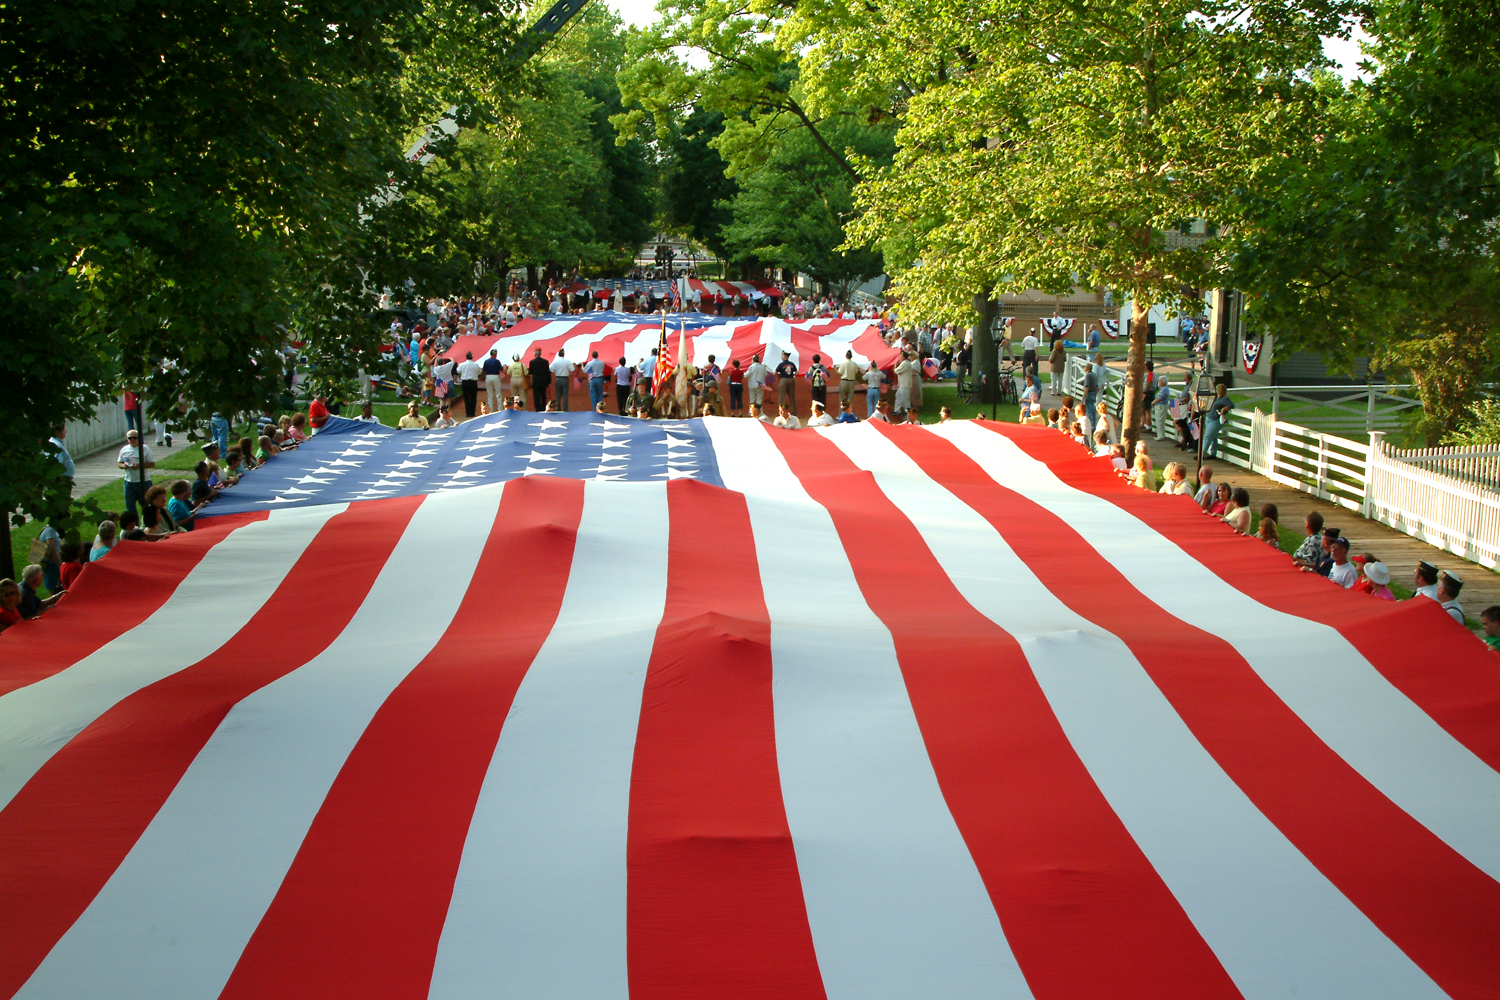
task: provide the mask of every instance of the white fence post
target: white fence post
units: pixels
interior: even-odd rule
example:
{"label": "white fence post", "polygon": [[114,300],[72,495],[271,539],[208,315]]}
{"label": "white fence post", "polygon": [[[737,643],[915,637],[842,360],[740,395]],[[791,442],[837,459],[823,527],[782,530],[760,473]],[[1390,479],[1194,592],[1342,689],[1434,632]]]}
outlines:
{"label": "white fence post", "polygon": [[1384,431],[1370,431],[1370,450],[1366,468],[1364,496],[1360,511],[1361,516],[1371,519],[1374,506],[1376,471],[1385,460]]}
{"label": "white fence post", "polygon": [[1366,419],[1366,434],[1372,433],[1374,430],[1376,395],[1376,388],[1374,383],[1368,383],[1368,390],[1367,408]]}

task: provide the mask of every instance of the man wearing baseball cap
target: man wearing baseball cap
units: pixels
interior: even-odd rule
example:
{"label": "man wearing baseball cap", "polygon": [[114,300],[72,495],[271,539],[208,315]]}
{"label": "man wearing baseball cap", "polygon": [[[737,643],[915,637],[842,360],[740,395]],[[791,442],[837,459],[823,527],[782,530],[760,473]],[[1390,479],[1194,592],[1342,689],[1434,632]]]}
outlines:
{"label": "man wearing baseball cap", "polygon": [[1346,589],[1350,588],[1358,577],[1358,569],[1348,558],[1350,543],[1348,539],[1341,536],[1332,539],[1329,549],[1332,560],[1328,576],[1331,581]]}

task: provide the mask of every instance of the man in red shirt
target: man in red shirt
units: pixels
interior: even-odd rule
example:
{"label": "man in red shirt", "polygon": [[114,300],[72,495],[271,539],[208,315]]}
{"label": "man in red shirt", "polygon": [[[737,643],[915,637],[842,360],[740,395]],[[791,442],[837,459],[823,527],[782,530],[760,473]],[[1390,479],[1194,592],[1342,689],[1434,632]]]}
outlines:
{"label": "man in red shirt", "polygon": [[314,434],[318,432],[328,420],[330,413],[322,399],[318,397],[314,397],[308,407],[308,421]]}

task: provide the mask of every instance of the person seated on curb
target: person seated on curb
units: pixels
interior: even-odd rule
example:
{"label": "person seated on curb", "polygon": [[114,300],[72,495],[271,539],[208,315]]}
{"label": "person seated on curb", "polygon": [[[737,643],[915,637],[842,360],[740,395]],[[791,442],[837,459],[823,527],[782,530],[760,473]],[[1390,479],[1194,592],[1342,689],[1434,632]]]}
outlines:
{"label": "person seated on curb", "polygon": [[1226,513],[1232,498],[1232,489],[1228,483],[1218,483],[1216,489],[1213,500],[1206,512],[1212,516],[1221,517]]}
{"label": "person seated on curb", "polygon": [[1199,486],[1194,496],[1195,501],[1203,511],[1208,511],[1213,504],[1216,490],[1212,481],[1213,471],[1211,467],[1203,466],[1198,471]]}
{"label": "person seated on curb", "polygon": [[[1191,493],[1192,489],[1191,484],[1186,481],[1186,468],[1182,463],[1174,461],[1168,463],[1163,472],[1163,484],[1158,492],[1174,495],[1186,495]],[[1102,431],[1096,433],[1096,437],[1107,432]]]}
{"label": "person seated on curb", "polygon": [[1340,534],[1340,529],[1325,527],[1321,537],[1321,554],[1317,563],[1309,569],[1324,576],[1328,575],[1333,564],[1332,552],[1333,542]]}
{"label": "person seated on curb", "polygon": [[170,487],[170,498],[167,503],[167,509],[173,522],[184,531],[192,531],[195,526],[195,519],[206,500],[196,504],[191,502],[191,485],[185,480],[175,480]]}
{"label": "person seated on curb", "polygon": [[71,588],[87,563],[84,545],[81,541],[70,541],[64,543],[61,549],[60,581],[63,589]]}
{"label": "person seated on curb", "polygon": [[20,585],[12,578],[0,579],[0,633],[21,622],[23,618],[20,612],[21,594]]}
{"label": "person seated on curb", "polygon": [[28,619],[36,617],[56,603],[62,595],[62,590],[45,598],[40,598],[38,591],[43,585],[43,568],[38,564],[32,564],[25,567],[22,573],[20,611],[22,617]]}
{"label": "person seated on curb", "polygon": [[813,400],[811,404],[812,412],[806,426],[810,427],[821,426],[833,426],[835,422],[833,418],[827,414],[824,404],[817,400]]}
{"label": "person seated on curb", "polygon": [[97,561],[107,554],[116,545],[118,528],[116,522],[112,520],[104,520],[98,525],[97,534],[97,540],[90,550],[89,557],[90,562]]}
{"label": "person seated on curb", "polygon": [[1138,453],[1135,457],[1134,463],[1127,475],[1127,480],[1138,487],[1152,493],[1157,491],[1156,474],[1152,467],[1148,455]]}
{"label": "person seated on curb", "polygon": [[1377,598],[1389,601],[1395,601],[1396,597],[1389,588],[1390,575],[1388,567],[1377,559],[1363,563],[1363,582],[1369,584],[1368,593]]}
{"label": "person seated on curb", "polygon": [[868,418],[871,421],[879,421],[888,423],[892,422],[890,416],[891,407],[889,402],[885,401],[880,401],[877,405],[876,412]]}
{"label": "person seated on curb", "polygon": [[1481,614],[1480,618],[1483,630],[1483,641],[1493,651],[1500,655],[1500,605],[1487,607]]}
{"label": "person seated on curb", "polygon": [[194,465],[195,479],[190,483],[191,491],[191,500],[196,505],[200,505],[218,497],[221,491],[210,484],[211,471],[207,460],[201,460]]}
{"label": "person seated on curb", "polygon": [[855,423],[860,422],[860,418],[855,414],[852,405],[845,408],[841,402],[839,413],[835,419],[835,423]]}
{"label": "person seated on curb", "polygon": [[779,405],[779,414],[774,422],[774,426],[785,429],[800,429],[802,425],[799,418],[790,411],[789,407],[785,404]]}
{"label": "person seated on curb", "polygon": [[[1094,432],[1094,441],[1092,454],[1097,457],[1106,457],[1110,454],[1111,446],[1107,429],[1101,427]],[[1166,476],[1166,470],[1164,470],[1164,476]]]}
{"label": "person seated on curb", "polygon": [[1304,523],[1305,538],[1293,554],[1292,558],[1295,566],[1306,569],[1315,569],[1322,556],[1322,534],[1324,519],[1320,512],[1312,511],[1306,517]]}
{"label": "person seated on curb", "polygon": [[1461,625],[1465,623],[1465,615],[1462,607],[1459,603],[1458,598],[1463,586],[1463,581],[1454,573],[1446,571],[1440,574],[1437,595],[1437,599],[1445,612]]}
{"label": "person seated on curb", "polygon": [[1333,538],[1330,544],[1331,565],[1327,575],[1331,581],[1346,589],[1350,588],[1358,577],[1358,567],[1348,559],[1350,544],[1349,539],[1342,537]]}
{"label": "person seated on curb", "polygon": [[1274,548],[1280,550],[1279,527],[1279,511],[1275,503],[1267,503],[1262,506],[1260,513],[1261,518],[1257,533],[1258,537]]}
{"label": "person seated on curb", "polygon": [[1414,595],[1433,599],[1437,599],[1438,587],[1438,568],[1433,564],[1422,560],[1416,568],[1413,579]]}
{"label": "person seated on curb", "polygon": [[760,404],[751,403],[747,411],[750,419],[759,421],[774,426],[774,419],[768,414],[763,412]]}
{"label": "person seated on curb", "polygon": [[1238,534],[1250,536],[1251,513],[1249,509],[1250,499],[1249,493],[1244,487],[1233,489],[1231,496],[1231,500],[1221,520],[1230,525]]}
{"label": "person seated on curb", "polygon": [[429,424],[431,429],[445,429],[454,427],[458,424],[451,416],[450,410],[451,404],[446,402],[440,406],[437,418]]}

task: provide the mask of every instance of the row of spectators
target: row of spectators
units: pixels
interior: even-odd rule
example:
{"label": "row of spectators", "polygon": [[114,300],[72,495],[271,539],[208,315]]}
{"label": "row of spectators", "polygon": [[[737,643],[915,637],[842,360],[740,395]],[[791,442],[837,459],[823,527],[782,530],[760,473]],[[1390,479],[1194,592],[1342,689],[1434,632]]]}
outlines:
{"label": "row of spectators", "polygon": [[223,449],[219,439],[210,436],[202,445],[204,457],[193,465],[193,479],[177,479],[165,484],[152,483],[151,470],[158,467],[151,446],[142,444],[139,431],[132,427],[117,457],[117,466],[124,471],[126,509],[103,517],[91,542],[63,535],[54,524],[44,527],[39,536],[41,562],[26,566],[19,581],[0,579],[0,631],[20,621],[37,617],[65,594],[88,564],[106,557],[121,541],[153,542],[193,530],[204,507],[248,473],[307,439],[308,414],[300,413],[273,417],[268,414],[260,419],[255,436],[240,437],[235,444]]}
{"label": "row of spectators", "polygon": [[[1111,461],[1119,474],[1140,488],[1161,493],[1189,495],[1206,515],[1216,517],[1237,533],[1256,538],[1282,552],[1277,504],[1262,504],[1253,518],[1249,490],[1213,480],[1213,469],[1206,465],[1198,470],[1196,487],[1187,480],[1187,469],[1182,462],[1170,461],[1157,476],[1146,441],[1137,442],[1134,463],[1127,464],[1117,428],[1101,402],[1098,407],[1099,426],[1090,439],[1085,429],[1086,408],[1065,396],[1061,406],[1048,412],[1045,424],[1066,433],[1081,445],[1092,441],[1091,454]],[[1350,555],[1353,544],[1338,527],[1325,526],[1325,518],[1319,511],[1308,512],[1303,525],[1304,539],[1292,555],[1293,565],[1303,572],[1315,573],[1344,588],[1387,601],[1399,600],[1390,587],[1392,570],[1371,551]],[[1465,624],[1466,616],[1459,599],[1464,583],[1456,572],[1439,570],[1434,564],[1422,560],[1415,569],[1412,581],[1413,599],[1434,599],[1458,624]],[[1480,614],[1484,641],[1500,654],[1500,606],[1488,607]],[[1024,416],[1023,422],[1044,423]]]}

